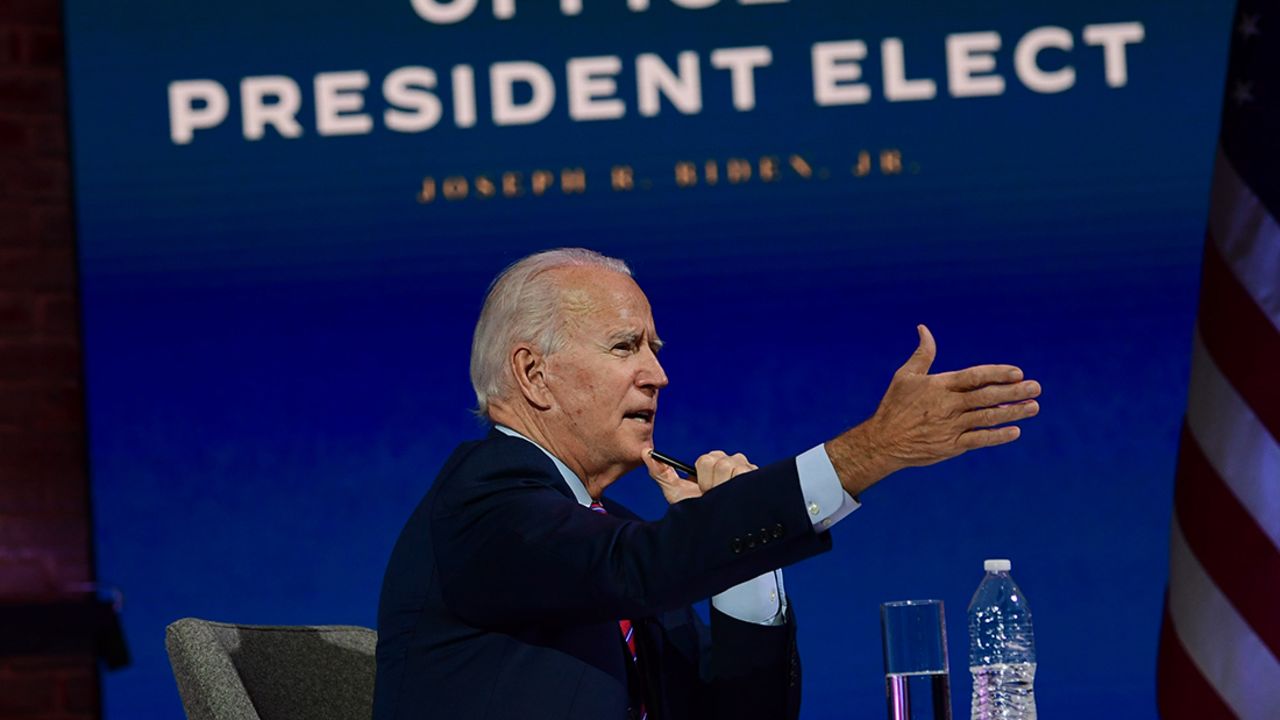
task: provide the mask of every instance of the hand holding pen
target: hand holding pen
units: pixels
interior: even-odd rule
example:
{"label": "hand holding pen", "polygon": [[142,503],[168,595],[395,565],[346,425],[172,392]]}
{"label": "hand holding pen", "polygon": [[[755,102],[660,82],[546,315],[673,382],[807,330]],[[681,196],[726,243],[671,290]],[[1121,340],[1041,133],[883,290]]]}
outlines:
{"label": "hand holding pen", "polygon": [[[718,485],[738,475],[759,468],[740,453],[731,455],[719,450],[715,450],[700,456],[692,466],[655,450],[651,450],[643,457],[651,476],[658,483],[669,503],[674,503],[692,497],[697,497]],[[688,478],[680,478],[677,469],[687,474]]]}

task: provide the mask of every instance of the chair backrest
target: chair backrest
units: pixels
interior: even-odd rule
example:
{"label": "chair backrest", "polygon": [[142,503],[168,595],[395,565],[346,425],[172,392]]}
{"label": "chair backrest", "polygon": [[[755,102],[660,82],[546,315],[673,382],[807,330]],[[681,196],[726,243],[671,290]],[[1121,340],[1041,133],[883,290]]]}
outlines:
{"label": "chair backrest", "polygon": [[356,626],[269,626],[230,624],[185,617],[166,627],[166,649],[189,720],[367,720],[371,717],[375,666],[376,631]]}

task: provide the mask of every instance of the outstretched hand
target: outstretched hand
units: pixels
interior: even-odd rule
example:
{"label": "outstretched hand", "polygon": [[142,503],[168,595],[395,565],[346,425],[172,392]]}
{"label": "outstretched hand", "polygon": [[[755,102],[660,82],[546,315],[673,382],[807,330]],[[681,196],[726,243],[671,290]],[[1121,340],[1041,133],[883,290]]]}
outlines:
{"label": "outstretched hand", "polygon": [[[1020,436],[1020,428],[1007,424],[1037,415],[1040,383],[1025,379],[1022,370],[1012,365],[983,365],[932,375],[928,373],[936,356],[936,342],[927,327],[919,325],[919,347],[896,372],[875,414],[867,421],[828,444],[828,450],[846,488],[864,489],[889,473],[905,467],[930,465],[974,449],[1010,443]],[[845,474],[866,476],[848,482]],[[841,472],[840,461],[845,459],[848,472]]]}

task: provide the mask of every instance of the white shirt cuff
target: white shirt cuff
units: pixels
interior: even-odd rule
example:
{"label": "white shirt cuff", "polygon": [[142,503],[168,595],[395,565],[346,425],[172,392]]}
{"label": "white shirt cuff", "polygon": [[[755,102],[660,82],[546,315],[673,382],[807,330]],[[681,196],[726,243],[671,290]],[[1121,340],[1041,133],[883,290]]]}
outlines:
{"label": "white shirt cuff", "polygon": [[781,625],[785,621],[787,604],[783,586],[781,569],[759,575],[712,597],[712,605],[719,611],[739,620],[759,625],[774,626]]}
{"label": "white shirt cuff", "polygon": [[825,531],[855,510],[860,507],[860,503],[847,493],[841,485],[824,446],[820,444],[796,457],[796,464],[807,513],[816,531]]}

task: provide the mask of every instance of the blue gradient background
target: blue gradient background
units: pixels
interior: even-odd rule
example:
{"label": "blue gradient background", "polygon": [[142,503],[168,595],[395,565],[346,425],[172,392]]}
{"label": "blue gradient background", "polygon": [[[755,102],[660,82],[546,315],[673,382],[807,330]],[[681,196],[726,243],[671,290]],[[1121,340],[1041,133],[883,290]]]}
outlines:
{"label": "blue gradient background", "polygon": [[[925,321],[939,340],[938,370],[991,361],[1018,363],[1044,384],[1043,411],[1016,444],[895,476],[864,495],[865,506],[838,528],[834,552],[787,570],[787,590],[799,613],[806,719],[883,716],[878,603],[931,596],[947,603],[955,717],[969,715],[965,610],[987,556],[1009,557],[1035,613],[1039,651],[1037,694],[1042,717],[1154,717],[1154,658],[1163,589],[1176,431],[1183,411],[1202,233],[1231,8],[1206,2],[826,2],[684,10],[658,0],[647,14],[626,13],[622,0],[587,0],[581,17],[560,17],[553,3],[521,3],[515,21],[496,22],[486,8],[459,26],[431,27],[404,2],[66,2],[99,577],[126,592],[125,623],[136,664],[104,679],[107,717],[182,717],[162,644],[164,625],[184,615],[253,623],[373,623],[382,568],[399,529],[456,443],[479,435],[466,376],[470,333],[487,281],[507,263],[534,249],[578,243],[628,259],[653,303],[670,378],[656,429],[660,448],[685,458],[715,447],[744,452],[760,464],[799,452],[868,416]],[[521,59],[544,63],[561,84],[554,113],[539,125],[493,128],[480,86],[480,125],[460,131],[449,122],[415,136],[384,130],[379,83],[389,69],[421,63],[446,78],[449,66]],[[586,194],[419,204],[413,199],[422,177],[580,166],[589,174]],[[630,76],[637,52],[700,51],[705,111],[639,118]],[[244,75],[288,74],[304,88],[303,138],[244,142],[238,130],[237,84]],[[677,189],[670,176],[674,161],[795,153],[831,170],[832,178]],[[563,61],[602,53],[622,55],[625,120],[573,124],[564,105]],[[869,105],[815,108],[808,59],[812,42],[858,38],[868,42]],[[367,69],[373,134],[319,138],[311,121],[310,84],[315,72]],[[943,39],[948,32],[1000,31],[1004,95],[969,100],[946,97]],[[218,79],[233,97],[229,122],[180,147],[169,142],[166,84],[191,77]],[[1012,74],[1012,46],[1028,29],[1060,24],[1077,37],[1073,53],[1045,52],[1046,68],[1067,61],[1077,69],[1077,86],[1056,96],[1031,93]],[[768,44],[774,65],[757,73],[757,109],[733,112],[726,73],[708,67],[712,48]],[[1105,87],[1100,49],[1080,43],[1084,24],[1140,20],[1147,39],[1128,48],[1129,85]],[[879,40],[903,37],[909,75],[938,80],[934,101],[889,104],[880,92]],[[847,171],[860,149],[901,148],[909,173],[855,178]],[[641,472],[610,490],[644,515],[659,517],[663,500]],[[631,163],[653,189],[615,194],[606,187],[609,164]]]}

